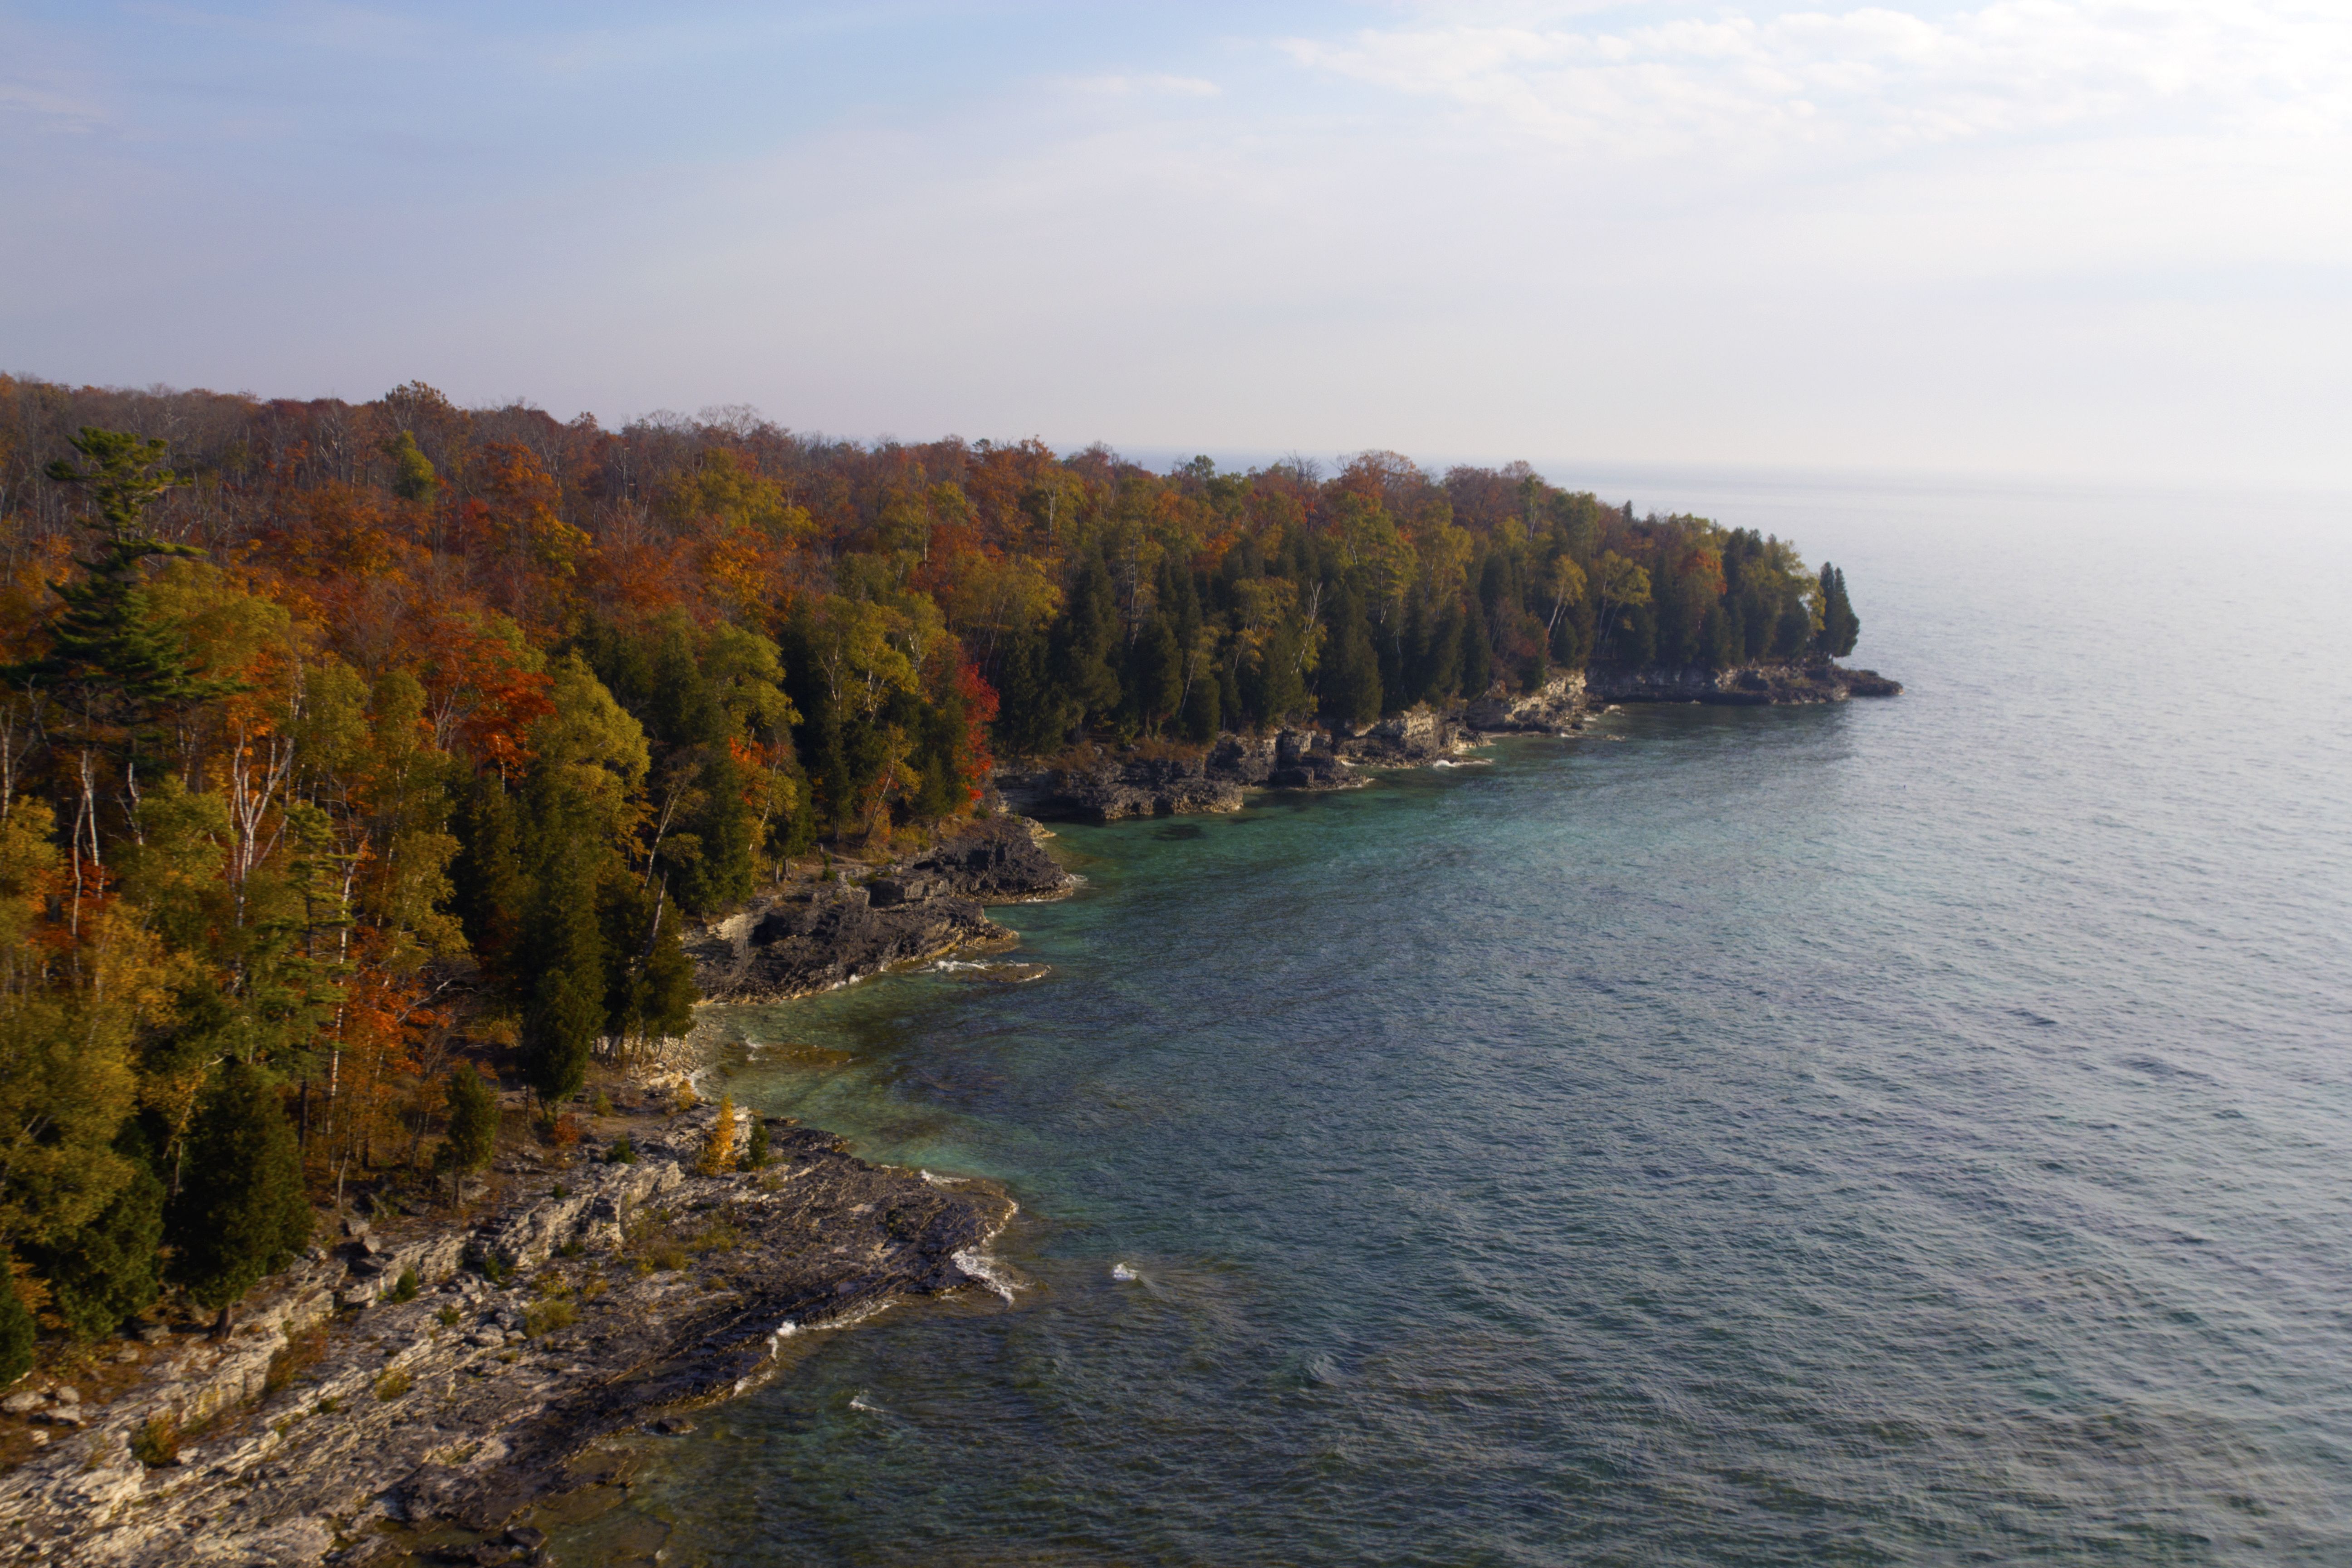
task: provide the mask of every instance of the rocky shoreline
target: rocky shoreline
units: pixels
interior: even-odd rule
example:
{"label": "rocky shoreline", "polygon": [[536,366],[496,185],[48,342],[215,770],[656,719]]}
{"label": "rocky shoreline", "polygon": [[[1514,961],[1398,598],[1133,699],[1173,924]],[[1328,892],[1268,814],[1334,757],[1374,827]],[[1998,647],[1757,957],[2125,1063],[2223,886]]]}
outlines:
{"label": "rocky shoreline", "polygon": [[698,985],[705,1003],[777,1003],[825,991],[884,972],[959,952],[1002,950],[1018,939],[986,916],[986,905],[1065,897],[1076,883],[1044,849],[1037,824],[999,814],[969,826],[929,852],[856,885],[836,879],[787,885],[757,897],[744,910],[691,934],[686,945],[696,964]]}
{"label": "rocky shoreline", "polygon": [[[981,1251],[1015,1211],[1001,1191],[860,1163],[831,1135],[771,1120],[772,1163],[760,1172],[711,1169],[713,1108],[676,1111],[666,1098],[706,1069],[713,1031],[701,1028],[631,1063],[633,1106],[594,1119],[577,1147],[509,1152],[467,1224],[432,1218],[359,1225],[250,1297],[225,1339],[193,1324],[154,1324],[117,1351],[88,1392],[31,1378],[8,1397],[0,1442],[38,1445],[0,1479],[0,1559],[115,1565],[551,1562],[531,1510],[617,1500],[632,1461],[614,1437],[686,1429],[694,1406],[734,1396],[773,1373],[799,1331],[851,1321],[899,1300],[991,1284]],[[1041,771],[1000,774],[998,809],[920,854],[851,882],[833,871],[783,884],[688,941],[706,1002],[774,1002],[815,994],[888,970],[1017,942],[987,907],[1066,896],[1076,882],[1045,848],[1045,829],[1012,811],[1093,821],[1240,810],[1250,790],[1360,788],[1376,770],[1444,762],[1504,733],[1579,734],[1595,714],[1621,702],[1811,703],[1900,693],[1899,683],[1821,661],[1736,669],[1604,668],[1556,678],[1532,693],[1396,714],[1354,735],[1300,728],[1201,746],[1080,751]]]}
{"label": "rocky shoreline", "polygon": [[[797,1333],[856,1320],[898,1300],[987,1283],[981,1251],[1015,1211],[1000,1191],[861,1163],[829,1134],[771,1121],[772,1161],[764,1170],[707,1173],[698,1168],[718,1112],[709,1106],[681,1114],[639,1113],[597,1145],[504,1173],[504,1195],[478,1224],[361,1231],[271,1283],[228,1337],[160,1335],[131,1389],[85,1418],[58,1419],[82,1404],[44,1395],[55,1439],[0,1480],[1,1559],[99,1565],[389,1563],[416,1559],[481,1563],[549,1560],[528,1511],[625,1478],[626,1455],[598,1447],[621,1433],[685,1431],[695,1406],[735,1396],[772,1373]],[[634,1163],[602,1159],[625,1135]]]}
{"label": "rocky shoreline", "polygon": [[1683,702],[1745,706],[1808,705],[1900,694],[1902,686],[1872,671],[1849,670],[1824,658],[1737,667],[1607,666],[1555,676],[1530,693],[1483,697],[1441,711],[1422,705],[1383,719],[1355,734],[1297,727],[1262,736],[1221,735],[1209,746],[1145,745],[1117,752],[1088,745],[1038,771],[999,779],[1005,800],[1035,816],[1103,823],[1137,817],[1238,812],[1253,788],[1323,791],[1358,788],[1370,782],[1365,770],[1420,766],[1458,755],[1499,734],[1580,734],[1595,714],[1627,703]]}

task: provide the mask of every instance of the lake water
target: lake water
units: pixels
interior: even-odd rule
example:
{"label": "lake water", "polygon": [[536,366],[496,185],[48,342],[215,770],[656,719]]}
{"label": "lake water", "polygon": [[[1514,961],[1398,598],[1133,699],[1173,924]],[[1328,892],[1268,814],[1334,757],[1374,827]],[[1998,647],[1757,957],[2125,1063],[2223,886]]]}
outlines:
{"label": "lake water", "polygon": [[2352,1563],[2352,748],[2347,510],[2323,501],[1832,487],[1651,475],[1613,489],[1784,533],[1845,568],[1865,626],[1857,659],[1908,682],[1906,697],[1828,710],[1634,710],[1583,739],[1501,743],[1486,766],[1396,775],[1341,797],[1265,798],[1243,816],[1062,832],[1088,889],[1070,902],[1002,911],[1045,972],[944,970],[731,1018],[762,1050],[732,1081],[740,1099],[846,1133],[868,1158],[1003,1181],[1024,1212],[996,1247],[1017,1291],[898,1309],[852,1330],[806,1337],[788,1374],[651,1454],[626,1509],[564,1533],[565,1560],[775,1564]]}

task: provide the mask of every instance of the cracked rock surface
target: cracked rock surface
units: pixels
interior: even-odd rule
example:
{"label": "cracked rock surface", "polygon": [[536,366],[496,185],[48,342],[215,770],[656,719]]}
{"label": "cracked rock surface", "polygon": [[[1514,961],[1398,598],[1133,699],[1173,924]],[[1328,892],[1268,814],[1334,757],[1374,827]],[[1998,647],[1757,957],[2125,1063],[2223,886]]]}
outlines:
{"label": "cracked rock surface", "polygon": [[[800,1330],[856,1318],[903,1297],[954,1290],[977,1281],[965,1267],[1013,1212],[1010,1199],[980,1183],[952,1185],[855,1160],[832,1135],[772,1122],[772,1163],[760,1173],[698,1173],[716,1112],[708,1107],[633,1133],[635,1164],[581,1163],[519,1180],[505,1203],[470,1231],[444,1226],[412,1238],[373,1237],[299,1267],[255,1303],[227,1342],[194,1341],[158,1356],[142,1382],[0,1479],[0,1560],[101,1565],[362,1563],[394,1562],[431,1545],[483,1561],[528,1560],[524,1510],[611,1476],[590,1453],[601,1440],[743,1391],[773,1369],[778,1346]],[[183,1435],[175,1462],[150,1468],[131,1449],[152,1421],[174,1423]],[[403,1273],[417,1276],[414,1299],[393,1300]]]}

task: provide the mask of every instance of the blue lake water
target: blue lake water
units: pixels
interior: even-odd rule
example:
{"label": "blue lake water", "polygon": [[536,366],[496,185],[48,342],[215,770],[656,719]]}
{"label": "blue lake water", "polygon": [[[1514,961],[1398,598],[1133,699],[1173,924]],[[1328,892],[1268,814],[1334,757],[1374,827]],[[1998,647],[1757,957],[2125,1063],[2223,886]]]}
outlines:
{"label": "blue lake water", "polygon": [[761,1050],[732,1080],[739,1098],[845,1133],[867,1158],[1001,1180],[1024,1207],[995,1249],[1020,1289],[897,1310],[849,1331],[805,1337],[788,1374],[657,1448],[625,1510],[565,1533],[567,1561],[660,1545],[670,1563],[2352,1563],[2352,709],[2347,510],[2326,501],[1828,487],[1649,477],[1631,495],[1786,533],[1845,568],[1865,624],[1858,661],[1907,681],[1903,699],[1796,710],[1634,710],[1581,740],[1498,744],[1486,766],[1395,775],[1341,797],[1264,797],[1244,816],[1063,830],[1083,895],[1000,912],[1046,972],[946,970],[730,1017]]}

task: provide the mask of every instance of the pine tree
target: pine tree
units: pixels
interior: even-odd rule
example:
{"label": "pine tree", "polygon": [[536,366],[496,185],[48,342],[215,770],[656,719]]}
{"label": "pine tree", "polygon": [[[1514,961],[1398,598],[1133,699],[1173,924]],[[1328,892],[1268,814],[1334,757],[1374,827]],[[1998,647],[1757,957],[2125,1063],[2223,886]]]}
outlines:
{"label": "pine tree", "polygon": [[134,1122],[128,1123],[115,1148],[130,1166],[130,1178],[103,1212],[58,1247],[31,1249],[28,1259],[51,1288],[55,1310],[71,1333],[83,1341],[102,1337],[151,1305],[161,1292],[159,1249],[163,1238],[164,1188],[147,1162],[145,1143]]}
{"label": "pine tree", "polygon": [[1858,640],[1860,622],[1849,601],[1843,572],[1825,563],[1820,576],[1822,626],[1816,640],[1816,649],[1834,658],[1851,654]]}
{"label": "pine tree", "polygon": [[446,1089],[447,1135],[437,1163],[452,1173],[453,1190],[462,1188],[463,1176],[486,1165],[494,1152],[499,1118],[497,1094],[472,1066],[462,1063],[452,1071]]}
{"label": "pine tree", "polygon": [[1060,748],[1066,727],[1060,706],[1049,686],[1046,641],[1026,624],[1016,626],[1006,639],[1000,658],[996,685],[1001,698],[996,732],[1007,754],[1041,757]]}
{"label": "pine tree", "polygon": [[1205,743],[1214,739],[1221,726],[1221,684],[1213,672],[1202,670],[1196,675],[1184,700],[1183,730],[1186,738],[1197,743]]}
{"label": "pine tree", "polygon": [[1137,727],[1155,733],[1175,713],[1183,698],[1182,658],[1174,632],[1165,617],[1155,613],[1143,626],[1129,651],[1124,708]]}
{"label": "pine tree", "polygon": [[299,1148],[276,1087],[260,1068],[233,1060],[221,1070],[205,1097],[187,1138],[178,1197],[169,1205],[167,1233],[176,1250],[171,1271],[200,1306],[225,1310],[264,1276],[286,1266],[308,1243],[315,1219],[304,1194]]}
{"label": "pine tree", "polygon": [[1323,711],[1335,724],[1358,730],[1380,718],[1382,694],[1379,658],[1355,595],[1342,591],[1333,606],[1329,648],[1324,661]]}
{"label": "pine tree", "polygon": [[694,838],[698,852],[677,868],[677,896],[693,912],[709,915],[730,908],[749,898],[755,878],[752,838],[754,815],[745,797],[743,771],[722,743],[709,749],[702,761],[693,792],[695,804],[677,825],[678,831]]}
{"label": "pine tree", "polygon": [[15,1289],[13,1264],[4,1250],[0,1250],[0,1388],[12,1384],[33,1367],[37,1342],[37,1329],[34,1319]]}
{"label": "pine tree", "polygon": [[520,827],[512,796],[497,774],[486,773],[474,779],[453,824],[461,849],[450,865],[451,908],[486,974],[511,992],[517,981],[513,971],[530,889],[520,863]]}
{"label": "pine tree", "polygon": [[438,492],[439,480],[434,467],[418,447],[412,434],[404,429],[386,445],[385,451],[395,468],[392,491],[403,500],[421,503],[429,503]]}
{"label": "pine tree", "polygon": [[1466,606],[1461,626],[1461,652],[1460,657],[1461,691],[1465,698],[1473,700],[1485,696],[1493,681],[1492,648],[1486,618],[1474,597]]}

